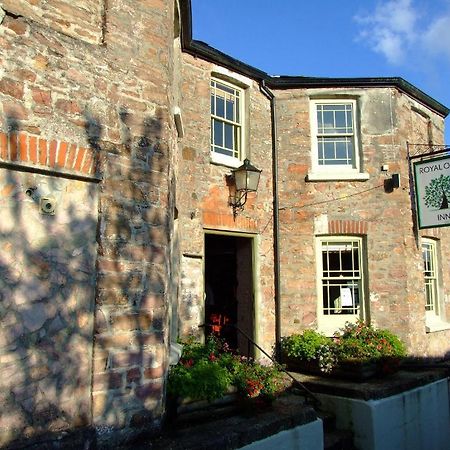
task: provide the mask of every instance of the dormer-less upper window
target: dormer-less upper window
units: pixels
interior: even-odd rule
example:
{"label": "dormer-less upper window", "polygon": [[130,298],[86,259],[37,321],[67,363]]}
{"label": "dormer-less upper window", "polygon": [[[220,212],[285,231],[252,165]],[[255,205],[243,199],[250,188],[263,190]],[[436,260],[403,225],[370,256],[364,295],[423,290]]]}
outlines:
{"label": "dormer-less upper window", "polygon": [[311,105],[312,158],[312,170],[308,176],[309,180],[367,179],[368,175],[361,172],[358,136],[357,130],[358,126],[356,100],[330,99],[331,100],[312,100]]}
{"label": "dormer-less upper window", "polygon": [[243,90],[221,80],[211,79],[211,155],[214,162],[232,165],[242,160],[243,122],[242,112],[243,104]]}
{"label": "dormer-less upper window", "polygon": [[323,104],[319,103],[316,105],[317,125],[317,161],[319,166],[341,166],[352,169],[356,169],[355,141],[354,122],[354,112],[353,103],[343,103]]}

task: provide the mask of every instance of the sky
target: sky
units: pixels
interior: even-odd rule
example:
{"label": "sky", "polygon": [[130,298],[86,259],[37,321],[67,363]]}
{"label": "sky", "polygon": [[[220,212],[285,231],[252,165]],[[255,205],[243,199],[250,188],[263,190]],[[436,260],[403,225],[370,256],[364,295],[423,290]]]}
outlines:
{"label": "sky", "polygon": [[[450,109],[450,0],[235,0],[192,0],[193,37],[206,43],[223,52],[272,75],[288,75],[330,77],[402,77]],[[445,142],[450,145],[450,118],[446,118]]]}

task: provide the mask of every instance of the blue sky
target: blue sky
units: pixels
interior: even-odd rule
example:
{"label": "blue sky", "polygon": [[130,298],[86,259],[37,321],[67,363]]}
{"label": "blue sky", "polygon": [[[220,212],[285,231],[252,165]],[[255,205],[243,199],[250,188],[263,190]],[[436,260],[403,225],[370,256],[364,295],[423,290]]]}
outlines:
{"label": "blue sky", "polygon": [[[400,76],[450,108],[450,0],[285,0],[228,0],[220,2],[211,0],[192,0],[193,20],[193,37],[272,75],[296,75],[326,77],[369,77]],[[446,143],[450,145],[450,119],[446,118]]]}

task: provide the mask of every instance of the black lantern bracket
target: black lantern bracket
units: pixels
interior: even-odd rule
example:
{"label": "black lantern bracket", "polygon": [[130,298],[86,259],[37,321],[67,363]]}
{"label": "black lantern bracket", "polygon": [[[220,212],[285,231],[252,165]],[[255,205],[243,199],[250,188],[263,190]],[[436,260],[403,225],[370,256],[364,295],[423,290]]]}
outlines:
{"label": "black lantern bracket", "polygon": [[251,164],[249,159],[245,158],[243,165],[236,169],[233,169],[231,174],[229,177],[230,181],[234,184],[235,190],[234,195],[231,195],[228,202],[233,209],[233,215],[236,216],[238,211],[242,211],[247,201],[247,196],[249,192],[256,192],[258,188],[260,176],[262,171]]}

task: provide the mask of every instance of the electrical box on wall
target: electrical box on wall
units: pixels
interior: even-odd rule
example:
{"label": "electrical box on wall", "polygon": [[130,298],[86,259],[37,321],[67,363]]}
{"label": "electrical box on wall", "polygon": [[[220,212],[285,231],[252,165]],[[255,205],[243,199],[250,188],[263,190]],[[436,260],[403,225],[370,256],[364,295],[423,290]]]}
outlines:
{"label": "electrical box on wall", "polygon": [[392,186],[395,190],[396,189],[400,187],[400,175],[399,173],[396,173],[392,174]]}

